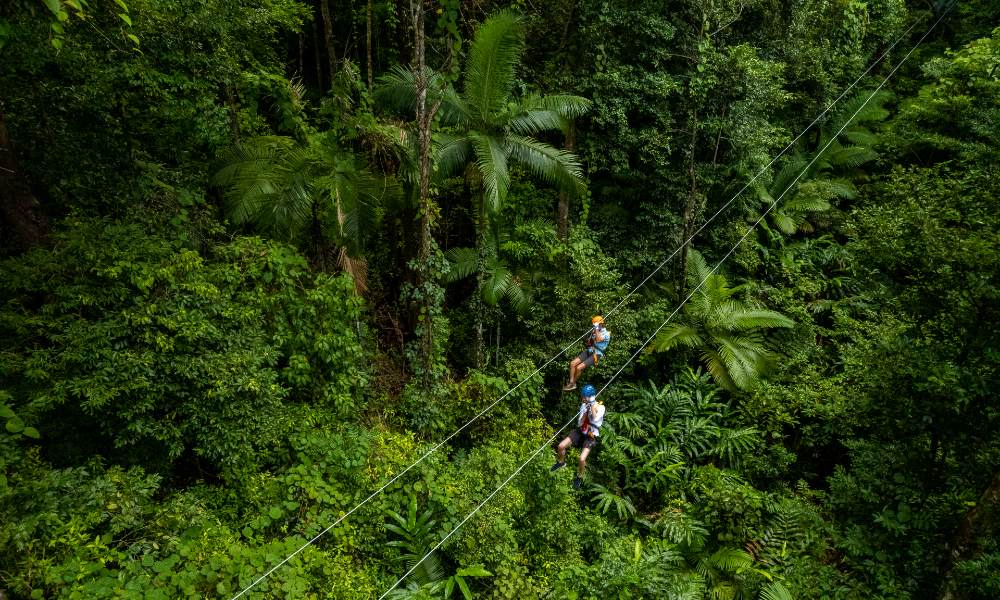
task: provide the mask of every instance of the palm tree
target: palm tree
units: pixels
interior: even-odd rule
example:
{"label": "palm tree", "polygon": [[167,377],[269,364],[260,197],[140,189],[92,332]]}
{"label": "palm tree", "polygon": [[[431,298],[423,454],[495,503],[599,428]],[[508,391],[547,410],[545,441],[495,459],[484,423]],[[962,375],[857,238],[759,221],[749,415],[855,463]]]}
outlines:
{"label": "palm tree", "polygon": [[693,249],[687,256],[687,277],[689,289],[694,290],[694,294],[684,306],[682,318],[664,328],[650,346],[649,351],[662,352],[681,346],[699,349],[708,370],[719,385],[731,391],[746,390],[756,384],[769,366],[771,353],[764,343],[762,330],[793,327],[794,321],[777,312],[749,306],[735,298],[738,289],[728,287],[726,279],[722,274],[713,274],[703,257]]}
{"label": "palm tree", "polygon": [[[787,235],[800,231],[810,232],[814,228],[807,220],[808,214],[829,211],[833,199],[853,199],[858,193],[853,181],[866,176],[860,167],[878,157],[873,147],[878,141],[878,136],[869,129],[868,124],[880,122],[889,117],[889,111],[883,107],[892,97],[888,92],[880,92],[868,99],[868,93],[860,93],[842,106],[819,131],[815,153],[808,155],[798,154],[786,163],[774,178],[769,186],[757,188],[758,199],[769,205],[784,193],[783,198],[770,213],[771,225]],[[804,170],[802,177],[795,179]]]}
{"label": "palm tree", "polygon": [[289,137],[266,136],[249,139],[227,150],[221,158],[223,165],[212,178],[212,183],[225,188],[226,214],[235,225],[249,225],[277,238],[289,241],[306,239],[313,256],[324,269],[330,242],[338,248],[337,265],[351,275],[359,291],[365,288],[367,265],[362,255],[367,238],[377,225],[380,204],[395,191],[389,181],[368,171],[353,153],[340,147],[332,134],[314,134],[303,144]]}
{"label": "palm tree", "polygon": [[[477,333],[476,364],[481,364],[483,319],[482,314],[482,289],[486,284],[486,249],[488,220],[500,212],[507,197],[511,178],[509,163],[518,163],[535,176],[562,189],[578,194],[584,186],[580,164],[576,156],[537,139],[537,135],[548,131],[565,130],[570,120],[584,114],[591,106],[587,99],[570,95],[528,95],[520,98],[514,95],[515,71],[524,50],[524,28],[522,18],[509,10],[503,10],[488,19],[477,29],[465,66],[461,93],[446,85],[443,76],[432,74],[429,79],[435,101],[440,102],[439,120],[451,132],[438,135],[436,141],[436,173],[438,177],[447,177],[463,171],[474,192],[474,211],[477,215],[477,268],[479,293],[476,297]],[[411,111],[416,106],[414,73],[398,67],[382,79],[378,96],[385,103],[398,110]]]}

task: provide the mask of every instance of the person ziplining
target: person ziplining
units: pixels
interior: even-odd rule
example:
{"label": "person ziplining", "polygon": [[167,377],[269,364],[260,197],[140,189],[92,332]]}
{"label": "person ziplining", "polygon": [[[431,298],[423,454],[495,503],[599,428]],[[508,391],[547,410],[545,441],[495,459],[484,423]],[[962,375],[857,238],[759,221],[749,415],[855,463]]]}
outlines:
{"label": "person ziplining", "polygon": [[592,317],[593,327],[588,336],[585,349],[569,364],[569,380],[563,387],[564,392],[576,389],[576,380],[586,367],[596,366],[603,357],[611,338],[611,334],[605,327],[604,318],[600,315]]}
{"label": "person ziplining", "polygon": [[582,402],[577,417],[577,428],[570,432],[568,436],[561,441],[556,450],[557,461],[549,470],[554,472],[566,466],[566,452],[570,445],[581,449],[577,471],[572,483],[574,489],[579,490],[582,484],[587,458],[592,448],[596,446],[606,411],[603,403],[596,400],[597,390],[593,385],[587,384],[581,389],[581,398]]}

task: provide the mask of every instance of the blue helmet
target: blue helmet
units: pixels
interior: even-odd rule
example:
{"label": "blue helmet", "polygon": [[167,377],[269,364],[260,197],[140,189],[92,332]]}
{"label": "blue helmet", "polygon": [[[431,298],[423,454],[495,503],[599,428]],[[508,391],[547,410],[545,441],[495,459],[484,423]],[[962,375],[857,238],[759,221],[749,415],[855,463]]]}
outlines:
{"label": "blue helmet", "polygon": [[585,397],[589,397],[596,396],[597,392],[596,388],[592,384],[587,384],[582,387],[581,392],[581,396]]}

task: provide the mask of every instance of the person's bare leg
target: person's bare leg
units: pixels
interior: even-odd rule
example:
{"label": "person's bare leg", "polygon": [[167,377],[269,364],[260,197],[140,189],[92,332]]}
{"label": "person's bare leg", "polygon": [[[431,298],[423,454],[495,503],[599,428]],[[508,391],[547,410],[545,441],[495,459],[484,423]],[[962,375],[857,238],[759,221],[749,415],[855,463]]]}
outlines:
{"label": "person's bare leg", "polygon": [[572,444],[572,440],[567,436],[558,446],[557,451],[558,462],[565,462],[565,458],[568,447]]}
{"label": "person's bare leg", "polygon": [[577,476],[582,479],[585,469],[586,464],[586,460],[590,452],[590,447],[584,447],[581,451],[579,459],[578,467]]}
{"label": "person's bare leg", "polygon": [[577,372],[577,367],[582,363],[579,358],[574,358],[570,365],[569,370],[569,383],[574,384],[576,380]]}
{"label": "person's bare leg", "polygon": [[575,372],[571,376],[571,382],[575,383],[584,370],[585,370],[587,366],[583,361],[578,361]]}

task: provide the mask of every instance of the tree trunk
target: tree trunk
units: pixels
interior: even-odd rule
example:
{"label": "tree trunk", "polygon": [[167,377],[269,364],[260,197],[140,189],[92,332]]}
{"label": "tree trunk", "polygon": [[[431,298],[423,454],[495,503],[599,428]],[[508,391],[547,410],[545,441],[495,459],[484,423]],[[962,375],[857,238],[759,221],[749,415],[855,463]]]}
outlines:
{"label": "tree trunk", "polygon": [[43,242],[48,230],[48,223],[40,209],[40,203],[33,193],[26,177],[21,171],[15,157],[12,144],[6,129],[4,113],[0,110],[0,231],[4,237],[13,241],[9,248],[20,250],[26,250]]}
{"label": "tree trunk", "polygon": [[703,202],[698,192],[697,179],[696,158],[695,154],[697,142],[698,114],[696,109],[692,114],[689,124],[691,135],[688,150],[688,172],[690,180],[690,187],[683,215],[682,247],[680,254],[680,276],[679,281],[682,286],[686,273],[686,260],[690,245],[688,241],[694,233],[697,222],[703,209]]}
{"label": "tree trunk", "polygon": [[[568,237],[568,218],[570,198],[569,192],[564,190],[559,193],[557,224],[557,232],[559,239],[566,241]],[[567,129],[565,146],[567,151],[572,152],[575,150],[575,124],[571,122]]]}
{"label": "tree trunk", "polygon": [[298,74],[300,78],[304,78],[304,49],[305,45],[304,38],[304,32],[300,31],[298,37]]}
{"label": "tree trunk", "polygon": [[[414,52],[417,132],[419,159],[419,197],[420,223],[417,272],[418,288],[422,288],[434,276],[431,270],[432,239],[431,234],[432,222],[436,208],[430,196],[431,144],[431,126],[434,114],[440,105],[439,101],[429,107],[427,101],[429,81],[427,75],[425,52],[424,12],[423,0],[410,0],[410,7],[414,28]],[[422,318],[424,319],[420,344],[420,349],[424,389],[429,391],[432,385],[433,331],[431,300],[426,292],[422,300],[424,307]]]}
{"label": "tree trunk", "polygon": [[372,46],[373,4],[373,0],[368,0],[367,7],[366,27],[367,29],[366,43],[367,63],[367,79],[368,91],[371,92],[373,88],[373,63]]}
{"label": "tree trunk", "polygon": [[981,552],[976,540],[995,536],[1000,524],[1000,473],[996,473],[990,484],[974,507],[967,512],[957,533],[949,547],[940,600],[958,600],[963,598],[956,589],[956,583],[953,577],[956,563],[973,558]]}
{"label": "tree trunk", "polygon": [[484,366],[484,335],[485,305],[483,301],[483,291],[485,287],[486,238],[487,226],[487,219],[484,192],[480,183],[478,192],[479,208],[476,229],[477,268],[476,270],[477,284],[473,302],[473,308],[476,334],[473,355],[475,368],[480,369]]}
{"label": "tree trunk", "polygon": [[333,39],[333,22],[329,7],[328,0],[320,0],[320,6],[324,28],[324,40],[328,58],[328,62],[330,82],[332,87],[337,69],[337,55]]}
{"label": "tree trunk", "polygon": [[319,23],[314,21],[313,34],[313,42],[314,46],[315,62],[317,81],[317,89],[321,90],[325,90],[323,83],[322,67],[321,46],[319,36]]}

